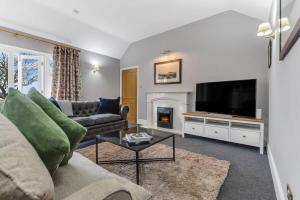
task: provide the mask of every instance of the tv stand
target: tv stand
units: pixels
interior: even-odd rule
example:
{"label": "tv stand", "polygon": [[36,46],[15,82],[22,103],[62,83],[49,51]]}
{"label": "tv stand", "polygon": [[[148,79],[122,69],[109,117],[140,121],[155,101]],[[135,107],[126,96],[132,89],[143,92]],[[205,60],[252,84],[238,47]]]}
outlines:
{"label": "tv stand", "polygon": [[223,117],[227,118],[231,118],[234,116],[230,115],[223,114],[213,113],[207,113],[207,116],[218,117],[220,117],[223,118],[221,117],[225,118]]}
{"label": "tv stand", "polygon": [[183,113],[183,120],[182,137],[188,134],[220,140],[252,146],[259,147],[260,149],[260,154],[264,154],[264,123],[262,119],[249,118],[236,116],[209,113],[205,112],[189,112],[187,113]]}

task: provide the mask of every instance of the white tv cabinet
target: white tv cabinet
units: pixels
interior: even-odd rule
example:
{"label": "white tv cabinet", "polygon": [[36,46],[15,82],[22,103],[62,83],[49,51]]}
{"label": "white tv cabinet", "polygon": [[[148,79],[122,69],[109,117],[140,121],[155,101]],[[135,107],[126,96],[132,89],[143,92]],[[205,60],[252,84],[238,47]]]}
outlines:
{"label": "white tv cabinet", "polygon": [[239,117],[213,114],[205,112],[190,112],[186,113],[183,113],[183,122],[182,135],[183,137],[187,134],[210,138],[225,141],[258,147],[260,148],[260,154],[264,154],[264,123],[262,119],[248,118]]}

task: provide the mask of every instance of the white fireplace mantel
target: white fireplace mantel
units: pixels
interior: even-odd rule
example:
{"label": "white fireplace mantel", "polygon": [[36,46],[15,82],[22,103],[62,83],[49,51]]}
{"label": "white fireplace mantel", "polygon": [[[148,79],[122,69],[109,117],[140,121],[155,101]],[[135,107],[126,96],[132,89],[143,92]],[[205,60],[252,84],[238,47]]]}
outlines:
{"label": "white fireplace mantel", "polygon": [[157,127],[157,107],[169,107],[173,108],[173,129],[165,129],[164,130],[175,133],[181,134],[182,124],[183,119],[182,114],[183,113],[188,111],[189,101],[190,96],[191,92],[187,92],[180,91],[176,92],[148,92],[147,95],[147,125],[152,128],[157,129],[164,129]]}

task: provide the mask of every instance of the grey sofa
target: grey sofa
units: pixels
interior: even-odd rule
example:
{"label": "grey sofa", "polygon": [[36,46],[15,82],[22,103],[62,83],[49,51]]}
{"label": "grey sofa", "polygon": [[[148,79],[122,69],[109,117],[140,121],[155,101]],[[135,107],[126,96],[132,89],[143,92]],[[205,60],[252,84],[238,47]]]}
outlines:
{"label": "grey sofa", "polygon": [[99,106],[100,106],[99,101],[72,101],[73,114],[72,119],[87,128],[87,133],[83,141],[87,140],[94,139],[96,134],[104,134],[108,132],[115,131],[119,130],[120,128],[125,129],[129,128],[128,127],[127,115],[129,111],[128,106],[120,105],[119,114],[109,114],[111,113],[103,114],[98,114]]}
{"label": "grey sofa", "polygon": [[150,200],[153,196],[143,188],[135,184],[104,169],[83,156],[79,153],[75,152],[67,165],[59,167],[52,177],[50,175],[44,164],[31,144],[26,139],[20,131],[5,117],[0,112],[0,133],[1,137],[0,148],[0,199],[11,200],[89,200]]}

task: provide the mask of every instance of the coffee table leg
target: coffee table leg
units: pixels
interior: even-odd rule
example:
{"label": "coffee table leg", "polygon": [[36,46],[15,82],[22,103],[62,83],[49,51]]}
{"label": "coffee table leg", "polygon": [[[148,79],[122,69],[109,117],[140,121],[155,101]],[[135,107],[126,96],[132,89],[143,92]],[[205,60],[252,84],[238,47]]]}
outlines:
{"label": "coffee table leg", "polygon": [[173,161],[175,161],[175,135],[173,135]]}
{"label": "coffee table leg", "polygon": [[136,182],[139,186],[139,179],[140,181],[139,176],[139,153],[140,152],[136,151]]}
{"label": "coffee table leg", "polygon": [[98,138],[96,136],[96,162],[98,165]]}

